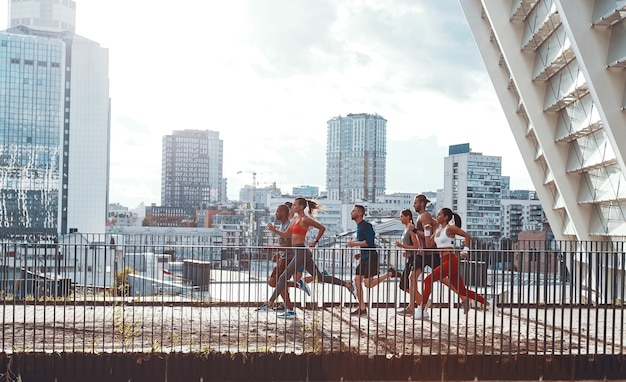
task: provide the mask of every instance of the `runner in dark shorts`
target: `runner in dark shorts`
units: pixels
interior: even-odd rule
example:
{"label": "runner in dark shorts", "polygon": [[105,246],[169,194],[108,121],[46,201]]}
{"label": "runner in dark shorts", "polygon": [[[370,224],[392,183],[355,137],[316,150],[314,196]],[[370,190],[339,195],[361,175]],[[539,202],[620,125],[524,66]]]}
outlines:
{"label": "runner in dark shorts", "polygon": [[356,290],[357,299],[359,303],[358,309],[352,312],[351,315],[359,316],[367,314],[367,310],[363,295],[363,285],[367,288],[371,288],[390,277],[398,277],[399,273],[393,268],[389,268],[386,274],[379,275],[379,256],[374,242],[375,234],[372,224],[364,220],[365,208],[360,205],[355,205],[351,213],[351,217],[357,224],[356,237],[356,241],[350,241],[347,243],[349,247],[360,247],[362,252],[355,254],[355,259],[360,261],[356,269],[354,283]]}
{"label": "runner in dark shorts", "polygon": [[399,288],[409,294],[410,280],[410,274],[417,269],[421,274],[426,266],[427,266],[433,269],[440,265],[440,257],[438,252],[434,251],[430,251],[426,253],[420,254],[417,252],[412,251],[408,254],[404,271],[402,271],[401,279],[399,283]]}
{"label": "runner in dark shorts", "polygon": [[[396,243],[399,247],[412,250],[406,252],[407,260],[407,265],[402,275],[399,287],[410,295],[410,300],[407,307],[398,311],[398,314],[412,316],[415,310],[415,305],[420,306],[422,303],[422,297],[417,288],[417,279],[427,265],[433,269],[439,265],[439,257],[433,248],[427,248],[425,241],[425,237],[432,234],[429,230],[424,228],[432,226],[433,218],[425,208],[429,202],[425,195],[421,194],[415,197],[413,207],[418,216],[414,225],[407,221],[407,229],[403,235],[403,239],[404,243]],[[407,216],[406,211],[410,212],[410,210],[404,210],[402,216]],[[407,245],[406,242],[411,242],[411,245]],[[406,235],[410,235],[410,239]]]}
{"label": "runner in dark shorts", "polygon": [[368,278],[375,276],[379,274],[379,257],[376,253],[376,255],[371,255],[366,259],[361,258],[359,263],[356,268],[355,275],[359,275]]}

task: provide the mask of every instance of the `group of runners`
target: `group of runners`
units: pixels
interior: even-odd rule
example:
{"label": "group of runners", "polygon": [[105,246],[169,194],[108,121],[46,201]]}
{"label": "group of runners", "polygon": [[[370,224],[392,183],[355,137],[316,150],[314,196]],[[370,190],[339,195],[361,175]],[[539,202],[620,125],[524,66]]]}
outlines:
{"label": "group of runners", "polygon": [[[411,209],[402,210],[400,220],[406,226],[400,240],[396,244],[405,258],[405,267],[402,272],[390,266],[384,275],[379,272],[379,255],[375,243],[375,234],[372,224],[364,220],[365,208],[361,205],[355,205],[350,214],[356,225],[356,238],[347,242],[347,247],[360,249],[353,257],[359,262],[355,270],[354,280],[345,281],[320,271],[313,259],[313,254],[309,248],[315,248],[325,232],[325,227],[314,219],[315,213],[322,208],[317,202],[300,197],[295,198],[294,202],[281,205],[276,210],[276,223],[268,223],[268,229],[279,237],[280,252],[272,258],[277,263],[267,282],[274,290],[268,301],[256,311],[285,310],[278,314],[278,318],[296,318],[296,313],[288,292],[289,287],[299,288],[310,295],[307,283],[314,281],[336,285],[346,288],[358,302],[358,307],[350,314],[354,316],[367,315],[367,307],[363,295],[363,287],[372,288],[389,278],[400,278],[399,288],[409,294],[408,305],[398,310],[397,314],[422,319],[429,317],[428,310],[433,283],[439,280],[458,294],[465,314],[470,310],[470,300],[476,301],[497,314],[498,310],[493,300],[487,301],[482,295],[467,289],[459,272],[459,258],[455,252],[454,245],[456,236],[464,237],[465,243],[459,257],[467,257],[471,240],[470,234],[461,229],[461,217],[448,208],[442,208],[434,219],[426,209],[429,201],[425,194],[415,196],[413,206],[417,216],[414,222]],[[422,294],[418,289],[417,280],[427,265],[433,271],[425,277],[422,284]],[[305,240],[310,227],[317,229],[315,240],[307,244]],[[280,294],[284,302],[284,308],[275,302]]]}

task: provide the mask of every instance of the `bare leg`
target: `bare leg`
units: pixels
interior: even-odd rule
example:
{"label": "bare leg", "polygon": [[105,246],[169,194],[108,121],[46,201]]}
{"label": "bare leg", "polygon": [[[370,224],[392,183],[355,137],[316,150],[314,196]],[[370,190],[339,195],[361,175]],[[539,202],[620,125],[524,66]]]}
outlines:
{"label": "bare leg", "polygon": [[[294,282],[289,281],[288,283],[287,281],[287,288],[284,289],[280,294],[284,302],[287,309],[292,310],[294,309],[294,305],[290,299],[290,296],[288,292],[288,287],[293,287],[295,288],[296,286]],[[277,283],[277,279],[275,276],[273,277],[268,278],[268,285],[273,288],[276,288]]]}
{"label": "bare leg", "polygon": [[354,279],[358,303],[359,303],[359,309],[364,310],[362,309],[366,309],[366,306],[364,301],[363,292],[363,283],[364,277],[361,275],[356,275]]}
{"label": "bare leg", "polygon": [[410,298],[409,305],[408,309],[413,310],[415,309],[415,306],[420,306],[422,303],[422,296],[418,290],[417,284],[417,280],[422,272],[422,270],[418,268],[411,272],[409,279],[409,294]]}
{"label": "bare leg", "polygon": [[389,272],[382,275],[379,275],[367,278],[364,279],[364,286],[368,288],[372,288],[376,286],[387,279],[387,278],[391,277],[391,272],[390,274]]}

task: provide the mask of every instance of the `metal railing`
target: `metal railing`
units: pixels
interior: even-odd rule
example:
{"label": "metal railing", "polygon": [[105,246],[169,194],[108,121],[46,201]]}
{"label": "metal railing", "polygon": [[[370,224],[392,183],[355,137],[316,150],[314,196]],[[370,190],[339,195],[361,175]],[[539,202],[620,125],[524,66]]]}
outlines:
{"label": "metal railing", "polygon": [[[279,318],[280,311],[259,312],[255,309],[265,303],[273,290],[266,282],[275,264],[271,259],[279,250],[265,246],[247,247],[160,243],[157,238],[142,241],[149,244],[129,244],[119,237],[115,243],[109,240],[42,243],[3,242],[0,258],[0,290],[3,332],[0,340],[3,352],[287,352],[291,353],[352,352],[371,355],[410,354],[626,354],[624,297],[626,293],[625,275],[626,253],[621,243],[571,242],[519,242],[514,249],[501,249],[491,244],[472,249],[469,258],[461,262],[461,274],[469,288],[497,303],[499,315],[474,302],[466,315],[456,294],[440,283],[434,285],[429,320],[419,320],[397,314],[396,310],[406,305],[409,295],[399,288],[399,278],[392,277],[364,292],[369,314],[355,317],[349,313],[358,306],[347,287],[309,282],[310,295],[296,288],[288,288],[295,306],[296,319]],[[336,241],[333,246],[313,249],[313,257],[320,270],[346,281],[354,278],[356,251]],[[388,240],[389,245],[379,248],[381,276],[391,267],[403,270],[407,258]],[[433,271],[427,267],[417,283],[421,292],[425,275]]]}

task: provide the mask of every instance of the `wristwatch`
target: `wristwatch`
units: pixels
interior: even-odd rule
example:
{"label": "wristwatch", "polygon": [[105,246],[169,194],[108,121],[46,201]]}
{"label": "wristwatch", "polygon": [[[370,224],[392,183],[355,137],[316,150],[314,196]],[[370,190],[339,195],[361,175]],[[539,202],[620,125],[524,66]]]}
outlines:
{"label": "wristwatch", "polygon": [[413,233],[417,233],[418,231],[417,227],[416,229],[415,227],[412,231]]}

